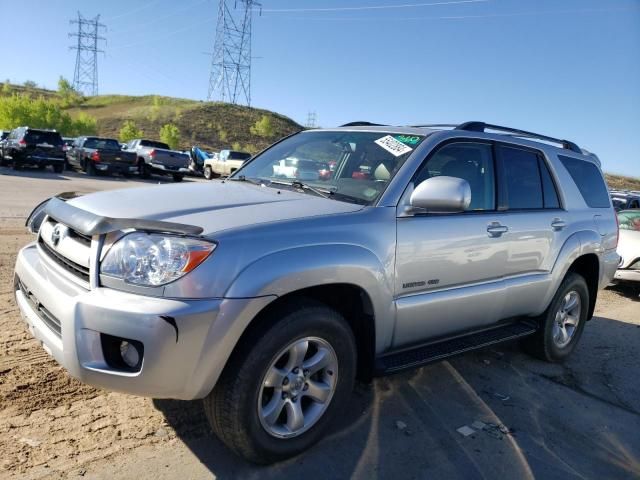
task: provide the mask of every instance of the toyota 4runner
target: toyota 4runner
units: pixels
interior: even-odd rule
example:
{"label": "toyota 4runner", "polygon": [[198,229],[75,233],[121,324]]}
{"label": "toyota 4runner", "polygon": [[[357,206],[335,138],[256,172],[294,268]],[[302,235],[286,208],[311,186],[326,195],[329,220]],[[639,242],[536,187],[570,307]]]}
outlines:
{"label": "toyota 4runner", "polygon": [[[296,455],[319,440],[347,403],[355,380],[388,374],[500,342],[519,339],[527,351],[546,361],[561,362],[574,350],[593,311],[598,290],[608,284],[618,266],[616,220],[597,157],[564,140],[477,122],[446,128],[442,126],[394,127],[357,122],[337,128],[306,131],[287,137],[252,159],[226,180],[207,183],[156,186],[78,196],[67,194],[49,199],[32,212],[27,225],[37,238],[19,252],[15,272],[15,297],[29,329],[51,355],[75,377],[90,384],[138,395],[202,400],[214,431],[229,448],[249,460],[263,464]],[[283,159],[320,171],[301,180],[276,174]]]}

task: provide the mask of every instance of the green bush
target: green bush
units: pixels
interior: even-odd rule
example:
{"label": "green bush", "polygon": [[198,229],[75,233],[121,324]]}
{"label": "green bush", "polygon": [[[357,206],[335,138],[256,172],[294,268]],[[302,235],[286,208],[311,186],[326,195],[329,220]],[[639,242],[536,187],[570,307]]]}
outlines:
{"label": "green bush", "polygon": [[28,95],[15,94],[8,96],[0,97],[0,129],[11,129],[21,126],[28,126],[34,128],[42,128],[55,129],[63,135],[72,136],[82,134],[95,134],[97,130],[97,124],[95,119],[85,114],[81,114],[75,119],[62,109],[60,102],[53,100],[48,100],[43,97],[32,98]]}
{"label": "green bush", "polygon": [[135,122],[131,120],[126,120],[123,124],[119,132],[119,138],[121,142],[128,142],[133,139],[139,138],[143,136],[143,131],[137,128]]}
{"label": "green bush", "polygon": [[161,127],[159,134],[161,141],[169,145],[172,150],[178,148],[180,141],[180,132],[177,126],[173,124],[166,124]]}
{"label": "green bush", "polygon": [[266,138],[272,137],[275,133],[275,128],[272,123],[271,118],[265,115],[263,115],[260,120],[256,121],[256,123],[250,128],[250,132],[254,135]]}

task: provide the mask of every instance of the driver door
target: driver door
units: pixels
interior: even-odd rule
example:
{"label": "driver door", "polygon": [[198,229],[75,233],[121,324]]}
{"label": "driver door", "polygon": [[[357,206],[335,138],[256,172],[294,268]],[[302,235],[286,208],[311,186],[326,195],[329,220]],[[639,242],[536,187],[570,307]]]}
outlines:
{"label": "driver door", "polygon": [[465,212],[446,214],[405,214],[403,208],[398,208],[395,294],[397,314],[393,348],[417,344],[494,324],[500,320],[504,299],[504,289],[501,279],[505,273],[508,256],[508,244],[503,234],[506,230],[501,223],[501,214],[497,210],[495,163],[492,144],[465,140],[447,143],[435,149],[419,169],[413,182],[416,186],[428,178],[441,175],[466,179],[471,188],[471,204]]}

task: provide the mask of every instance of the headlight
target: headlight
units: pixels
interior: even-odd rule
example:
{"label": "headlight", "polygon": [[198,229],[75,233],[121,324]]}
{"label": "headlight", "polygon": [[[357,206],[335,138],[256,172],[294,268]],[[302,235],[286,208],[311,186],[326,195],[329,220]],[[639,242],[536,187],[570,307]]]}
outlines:
{"label": "headlight", "polygon": [[195,268],[206,259],[215,248],[215,244],[202,240],[157,234],[149,234],[141,232],[135,232],[127,235],[116,242],[109,250],[101,265],[100,273],[122,279],[128,283],[145,286],[158,286],[166,284],[181,277]]}
{"label": "headlight", "polygon": [[46,216],[45,208],[50,199],[47,199],[36,206],[33,210],[29,215],[25,223],[25,225],[30,233],[37,234],[43,221]]}

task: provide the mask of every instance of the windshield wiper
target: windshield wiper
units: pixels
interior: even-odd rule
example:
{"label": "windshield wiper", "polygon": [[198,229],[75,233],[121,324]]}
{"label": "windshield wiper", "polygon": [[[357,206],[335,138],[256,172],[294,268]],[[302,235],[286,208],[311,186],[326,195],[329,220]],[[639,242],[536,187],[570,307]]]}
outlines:
{"label": "windshield wiper", "polygon": [[276,180],[270,180],[270,184],[284,185],[288,186],[304,191],[310,191],[321,197],[325,198],[329,198],[329,196],[334,195],[334,191],[327,189],[320,188],[312,186],[306,183],[296,180],[292,182],[287,182]]}
{"label": "windshield wiper", "polygon": [[238,181],[247,182],[255,185],[262,186],[264,185],[264,182],[260,180],[257,180],[249,178],[243,175],[239,175],[238,177],[228,178],[227,177],[224,181],[228,180],[231,181]]}

